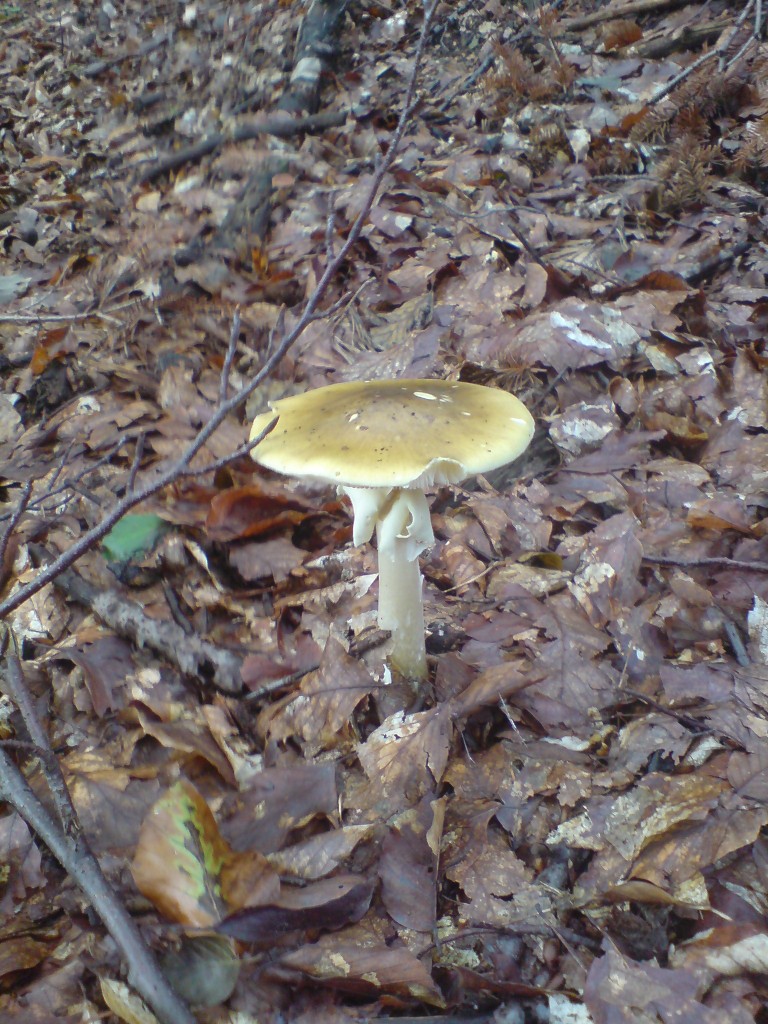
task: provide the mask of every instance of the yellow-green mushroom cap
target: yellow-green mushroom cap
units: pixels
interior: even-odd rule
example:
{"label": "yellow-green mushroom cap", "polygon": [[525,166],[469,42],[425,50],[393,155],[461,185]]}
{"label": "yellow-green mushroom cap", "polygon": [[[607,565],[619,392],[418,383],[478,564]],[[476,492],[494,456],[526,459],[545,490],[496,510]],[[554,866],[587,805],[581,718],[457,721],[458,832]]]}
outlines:
{"label": "yellow-green mushroom cap", "polygon": [[472,475],[485,473],[515,460],[528,446],[534,431],[534,421],[523,403],[505,391],[470,383],[436,380],[403,379],[334,384],[270,403],[273,411],[255,417],[250,436],[255,439],[278,416],[274,429],[250,452],[253,458],[263,466],[283,474],[328,481],[342,486],[419,488],[459,482]]}

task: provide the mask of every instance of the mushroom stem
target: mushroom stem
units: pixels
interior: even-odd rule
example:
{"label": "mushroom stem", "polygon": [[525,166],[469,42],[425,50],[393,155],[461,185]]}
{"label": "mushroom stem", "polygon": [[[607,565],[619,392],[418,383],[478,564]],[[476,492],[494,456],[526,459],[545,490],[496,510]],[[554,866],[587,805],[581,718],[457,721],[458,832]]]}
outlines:
{"label": "mushroom stem", "polygon": [[396,538],[389,550],[379,549],[378,561],[379,575],[379,600],[378,621],[381,628],[392,631],[391,663],[401,674],[412,679],[425,679],[427,672],[424,620],[422,598],[422,579],[418,558],[408,559],[406,552],[407,540]]}
{"label": "mushroom stem", "polygon": [[377,531],[379,570],[379,604],[378,619],[380,627],[392,631],[391,663],[400,673],[412,679],[419,680],[426,678],[427,670],[422,592],[422,577],[419,566],[419,554],[434,541],[427,501],[422,490],[397,488],[390,493],[377,522]]}

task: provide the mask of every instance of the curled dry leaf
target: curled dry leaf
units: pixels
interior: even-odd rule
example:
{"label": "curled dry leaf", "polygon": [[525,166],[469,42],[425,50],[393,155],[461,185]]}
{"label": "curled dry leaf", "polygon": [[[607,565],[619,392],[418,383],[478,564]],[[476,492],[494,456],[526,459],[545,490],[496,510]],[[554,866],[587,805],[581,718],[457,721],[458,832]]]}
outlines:
{"label": "curled dry leaf", "polygon": [[293,932],[337,929],[361,919],[368,909],[374,889],[374,883],[359,876],[344,874],[310,884],[301,888],[283,887],[275,902],[256,907],[247,907],[225,917],[217,926],[217,932],[239,940],[268,946],[272,945],[276,938]]}
{"label": "curled dry leaf", "polygon": [[137,887],[169,919],[185,925],[201,928],[211,928],[232,909],[250,901],[274,899],[279,890],[278,878],[263,856],[256,851],[233,852],[221,835],[216,822],[205,800],[189,782],[181,781],[166,792],[154,806],[143,824],[131,870]]}
{"label": "curled dry leaf", "polygon": [[322,833],[269,855],[268,860],[273,868],[282,875],[309,880],[318,879],[338,869],[343,861],[350,855],[357,845],[370,837],[374,830],[372,823],[362,825],[350,825]]}

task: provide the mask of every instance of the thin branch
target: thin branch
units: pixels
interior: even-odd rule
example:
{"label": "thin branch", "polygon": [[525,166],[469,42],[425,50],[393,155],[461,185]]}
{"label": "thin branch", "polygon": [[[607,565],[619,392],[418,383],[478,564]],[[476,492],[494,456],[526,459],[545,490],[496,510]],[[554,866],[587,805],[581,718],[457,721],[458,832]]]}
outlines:
{"label": "thin branch", "polygon": [[120,322],[111,314],[145,303],[147,299],[139,298],[127,301],[111,307],[107,310],[94,310],[70,314],[49,314],[42,312],[34,314],[0,314],[0,323],[34,324],[43,323],[75,323],[85,321],[92,318],[103,319],[116,324]]}
{"label": "thin branch", "polygon": [[723,44],[719,47],[720,57],[718,70],[722,72],[737,63],[745,51],[759,35],[761,12],[759,8],[756,12],[753,32],[734,57],[726,62],[726,52],[751,10],[755,5],[755,0],[748,0],[738,17],[731,32]]}
{"label": "thin branch", "polygon": [[724,60],[724,54],[721,58],[719,66],[719,70],[726,72],[738,64],[744,55],[757,40],[754,35],[750,35],[744,43],[734,55],[731,59],[726,62]]}
{"label": "thin branch", "polygon": [[232,132],[217,132],[205,137],[191,146],[169,153],[145,169],[137,179],[139,184],[149,183],[159,177],[188,163],[197,161],[222,147],[228,141],[238,142],[257,138],[262,135],[267,134],[285,138],[296,134],[316,132],[343,125],[349,115],[346,111],[333,111],[302,117],[296,117],[285,111],[238,125]]}
{"label": "thin branch", "polygon": [[236,307],[233,318],[228,345],[221,373],[219,392],[219,403],[223,403],[226,399],[229,383],[231,369],[237,347],[237,342],[240,330],[241,322],[239,307]]}
{"label": "thin branch", "polygon": [[709,557],[689,560],[670,557],[643,555],[642,561],[652,564],[667,567],[733,569],[763,573],[768,573],[768,563],[753,561],[738,560],[725,557]]}
{"label": "thin branch", "polygon": [[[110,461],[117,453],[130,439],[128,434],[123,434],[97,462],[86,466],[79,474],[72,479],[66,479],[59,488],[54,487],[64,471],[75,443],[71,441],[66,450],[58,459],[52,480],[47,483],[44,493],[29,501],[27,507],[29,511],[40,509],[45,512],[44,504],[54,498],[69,490],[75,490],[85,477],[95,472]],[[7,513],[0,514],[0,522],[15,515],[15,511]]]}
{"label": "thin branch", "polygon": [[[725,73],[737,64],[755,41],[759,41],[762,31],[762,4],[760,0],[748,0],[738,17],[731,32],[717,47],[703,54],[684,68],[668,82],[657,90],[647,103],[649,107],[655,105],[668,95],[680,84],[707,63],[718,57],[718,72]],[[726,54],[728,49],[751,10],[756,4],[754,27],[746,41],[732,58],[726,61]]]}
{"label": "thin branch", "polygon": [[148,617],[142,606],[114,591],[95,587],[73,570],[69,569],[58,574],[52,584],[68,597],[90,609],[102,622],[119,635],[129,638],[136,647],[153,650],[177,666],[182,673],[203,683],[210,683],[221,691],[230,694],[239,694],[243,688],[241,673],[242,656],[231,650],[217,646],[197,636],[189,636],[175,622]]}
{"label": "thin branch", "polygon": [[170,44],[173,37],[173,31],[162,31],[145,42],[135,50],[126,51],[108,58],[95,60],[79,71],[80,75],[89,78],[95,78],[106,70],[123,62],[140,58],[160,48]]}
{"label": "thin branch", "polygon": [[60,827],[33,793],[15,762],[0,747],[0,798],[11,805],[48,848],[89,899],[126,960],[132,985],[152,1008],[163,1024],[194,1024],[194,1018],[164,977],[136,925],[108,883],[84,835],[61,769],[38,717],[24,677],[13,633],[7,629],[0,640],[0,648],[3,652],[8,644],[13,646],[6,659],[5,689],[20,711],[36,753],[42,761],[46,780],[61,821]]}
{"label": "thin branch", "polygon": [[143,432],[138,436],[130,470],[125,489],[125,494],[129,495],[133,492],[143,453],[146,434]]}
{"label": "thin branch", "polygon": [[35,751],[41,762],[44,775],[58,814],[62,827],[68,836],[75,837],[82,831],[59,763],[52,749],[47,735],[35,711],[33,701],[25,680],[18,652],[18,646],[16,638],[12,631],[5,629],[6,639],[13,648],[6,656],[6,673],[4,679],[4,688],[20,713]]}
{"label": "thin branch", "polygon": [[740,667],[747,668],[751,663],[748,652],[736,625],[728,615],[723,614],[723,628],[735,658]]}
{"label": "thin branch", "polygon": [[661,714],[678,721],[682,726],[690,731],[698,734],[705,733],[710,733],[714,731],[701,720],[673,708],[668,707],[646,694],[629,688],[623,688],[621,693],[641,702]]}
{"label": "thin branch", "polygon": [[659,88],[656,92],[649,100],[647,105],[650,107],[656,104],[662,100],[695,71],[706,63],[710,61],[718,55],[718,50],[712,50],[703,54],[698,58],[686,67],[663,86]]}
{"label": "thin branch", "polygon": [[0,538],[0,581],[4,578],[3,568],[8,548],[13,531],[23,515],[28,508],[33,485],[33,481],[28,481],[24,486],[19,500],[15,508],[9,515],[9,520]]}
{"label": "thin branch", "polygon": [[[443,113],[452,105],[459,96],[466,95],[493,66],[496,59],[496,53],[492,51],[484,57],[479,65],[462,81],[460,85],[452,90],[449,94],[436,108]],[[514,46],[535,33],[538,26],[528,15],[529,24],[524,27],[504,41],[504,47],[510,47]],[[547,13],[553,12],[563,5],[564,0],[553,0],[546,8]],[[544,14],[543,9],[539,15]]]}
{"label": "thin branch", "polygon": [[605,21],[617,19],[632,18],[646,14],[656,13],[666,10],[671,10],[686,6],[690,0],[630,0],[624,4],[609,4],[598,10],[586,15],[572,18],[565,21],[558,27],[565,32],[572,32],[579,31]]}
{"label": "thin branch", "polygon": [[334,255],[334,245],[333,238],[335,226],[335,196],[332,192],[328,197],[328,211],[326,219],[325,245],[326,251],[326,258],[330,260]]}

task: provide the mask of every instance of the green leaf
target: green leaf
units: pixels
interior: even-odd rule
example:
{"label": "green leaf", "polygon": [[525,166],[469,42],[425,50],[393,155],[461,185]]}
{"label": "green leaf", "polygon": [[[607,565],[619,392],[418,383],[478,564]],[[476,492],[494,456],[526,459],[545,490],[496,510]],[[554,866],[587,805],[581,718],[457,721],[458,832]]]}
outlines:
{"label": "green leaf", "polygon": [[168,528],[168,524],[156,514],[130,514],[122,518],[103,540],[102,545],[107,561],[125,562],[151,549]]}

